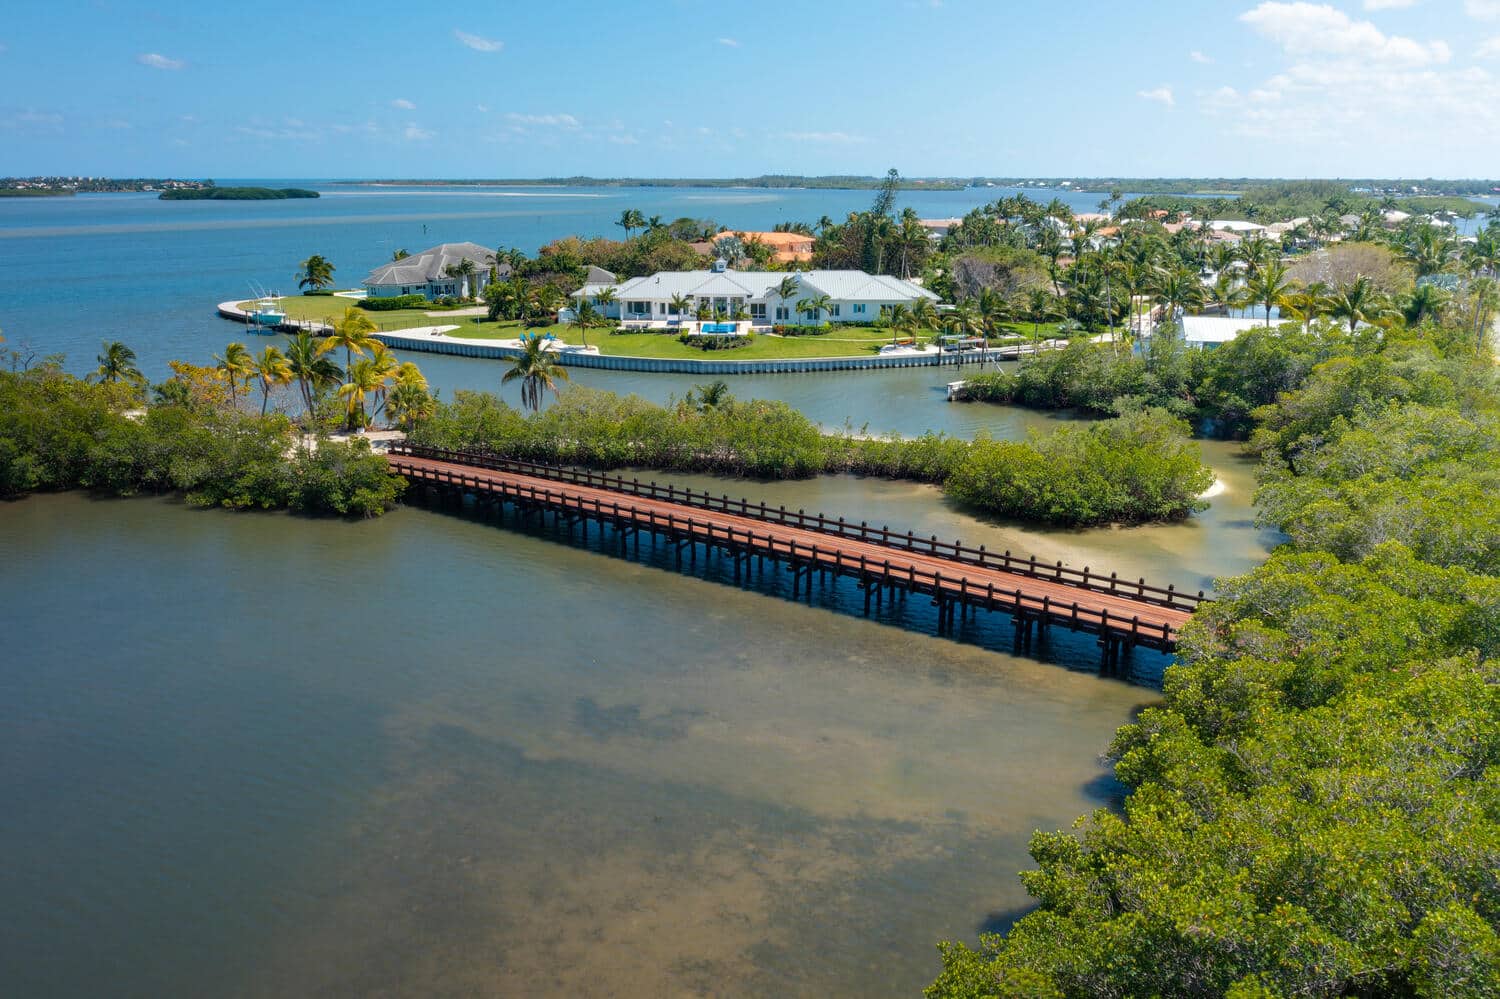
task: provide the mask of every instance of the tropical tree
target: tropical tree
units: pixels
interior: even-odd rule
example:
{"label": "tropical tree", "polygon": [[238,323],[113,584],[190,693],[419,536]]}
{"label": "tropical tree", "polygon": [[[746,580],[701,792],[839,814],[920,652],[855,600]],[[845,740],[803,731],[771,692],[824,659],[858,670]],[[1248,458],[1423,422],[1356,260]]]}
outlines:
{"label": "tropical tree", "polygon": [[122,380],[138,385],[142,384],[146,381],[136,364],[136,355],[133,350],[120,341],[104,341],[101,345],[102,352],[96,357],[99,366],[93,374],[89,376],[89,380],[105,383],[116,383]]}
{"label": "tropical tree", "polygon": [[216,368],[228,385],[230,404],[234,404],[237,397],[243,390],[240,382],[248,382],[255,372],[255,363],[253,357],[243,343],[233,342],[227,345],[223,355],[215,355]]}
{"label": "tropical tree", "polygon": [[413,362],[403,362],[395,372],[394,385],[389,394],[387,405],[387,411],[393,421],[408,431],[416,424],[429,419],[436,413],[437,403],[431,394],[425,378]]}
{"label": "tropical tree", "polygon": [[325,391],[342,383],[343,372],[336,363],[324,356],[317,341],[309,333],[301,332],[291,339],[286,347],[285,355],[292,377],[298,382],[306,412],[310,415],[314,412],[316,399]]}
{"label": "tropical tree", "polygon": [[326,259],[320,255],[314,254],[299,264],[300,269],[295,276],[299,278],[298,287],[320,290],[332,284],[335,267]]}
{"label": "tropical tree", "polygon": [[1164,315],[1168,321],[1175,321],[1179,313],[1201,305],[1205,297],[1205,292],[1196,272],[1188,268],[1178,267],[1163,272],[1159,277],[1154,287],[1154,295],[1163,308]]}
{"label": "tropical tree", "polygon": [[792,301],[800,293],[801,287],[799,278],[795,275],[786,275],[772,289],[782,307],[786,307],[787,303]]}
{"label": "tropical tree", "polygon": [[350,370],[355,353],[362,355],[375,341],[371,335],[377,328],[365,313],[354,307],[347,307],[340,319],[333,324],[331,331],[319,344],[319,353],[326,353],[341,346],[346,352],[346,362],[344,368],[346,373]]}
{"label": "tropical tree", "polygon": [[814,322],[820,321],[824,312],[832,310],[832,300],[826,293],[799,299],[796,304],[797,310],[806,316],[810,314]]}
{"label": "tropical tree", "polygon": [[1041,323],[1057,317],[1059,312],[1057,299],[1044,288],[1040,287],[1033,287],[1026,293],[1026,318],[1033,323],[1033,339],[1039,338],[1039,327]]}
{"label": "tropical tree", "polygon": [[463,257],[458,264],[450,265],[444,269],[446,275],[460,280],[465,284],[470,297],[472,297],[476,289],[476,283],[473,279],[477,273],[477,266],[473,260]]}
{"label": "tropical tree", "polygon": [[1427,320],[1438,321],[1446,305],[1447,297],[1443,290],[1430,282],[1417,284],[1401,309],[1403,317],[1408,326],[1416,326]]}
{"label": "tropical tree", "polygon": [[643,228],[648,224],[641,211],[634,209],[628,209],[621,212],[620,218],[614,223],[625,230],[627,241],[631,236],[633,230]]}
{"label": "tropical tree", "polygon": [[683,294],[674,294],[670,300],[670,308],[679,321],[693,308],[693,301],[691,297]]}
{"label": "tropical tree", "polygon": [[617,293],[615,288],[611,287],[605,287],[599,289],[593,296],[594,304],[602,310],[607,306],[617,302]]}
{"label": "tropical tree", "polygon": [[289,384],[295,379],[289,361],[279,348],[273,345],[268,345],[259,357],[255,358],[253,375],[259,382],[263,397],[261,415],[264,416],[267,410],[270,391],[277,386]]}
{"label": "tropical tree", "polygon": [[706,385],[696,385],[694,391],[690,391],[685,401],[703,413],[729,408],[734,403],[728,384],[722,380],[717,380]]}
{"label": "tropical tree", "polygon": [[581,334],[583,347],[587,348],[587,333],[589,329],[598,328],[606,324],[606,320],[590,301],[584,299],[574,309],[574,324]]}
{"label": "tropical tree", "polygon": [[1219,271],[1215,278],[1213,289],[1213,298],[1223,310],[1225,315],[1229,317],[1235,309],[1244,307],[1250,300],[1246,282],[1242,282],[1234,271]]}
{"label": "tropical tree", "polygon": [[1293,287],[1293,282],[1287,278],[1288,268],[1278,260],[1272,260],[1251,274],[1246,284],[1246,292],[1250,299],[1265,308],[1265,326],[1270,327],[1270,310],[1281,303],[1284,297]]}
{"label": "tropical tree", "polygon": [[1366,276],[1358,275],[1353,281],[1340,285],[1328,299],[1328,314],[1347,323],[1352,334],[1360,322],[1371,322],[1388,314],[1379,292]]}
{"label": "tropical tree", "polygon": [[916,300],[911,307],[911,313],[919,328],[931,330],[936,329],[939,324],[940,318],[936,308],[931,300],[924,297]]}
{"label": "tropical tree", "polygon": [[557,381],[569,381],[568,373],[552,353],[547,350],[543,341],[538,336],[528,336],[522,342],[521,353],[513,360],[511,368],[502,376],[502,384],[520,381],[523,408],[539,412],[543,390],[558,393]]}
{"label": "tropical tree", "polygon": [[392,262],[398,262],[409,257],[410,255],[406,249],[402,248],[394,251],[391,258]]}
{"label": "tropical tree", "polygon": [[916,327],[912,325],[911,310],[907,305],[898,303],[891,307],[886,317],[892,327],[892,346],[896,344],[898,334],[908,333],[914,337]]}
{"label": "tropical tree", "polygon": [[349,431],[363,430],[368,426],[370,418],[366,415],[365,404],[367,399],[378,394],[384,387],[386,376],[380,373],[372,358],[362,357],[353,363],[346,373],[346,381],[337,392],[345,401],[347,418],[346,427]]}

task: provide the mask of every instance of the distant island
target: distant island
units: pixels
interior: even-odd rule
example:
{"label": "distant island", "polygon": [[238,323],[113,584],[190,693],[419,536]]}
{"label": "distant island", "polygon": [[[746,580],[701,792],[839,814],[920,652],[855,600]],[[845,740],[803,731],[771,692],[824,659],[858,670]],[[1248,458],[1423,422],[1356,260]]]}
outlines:
{"label": "distant island", "polygon": [[[662,187],[848,189],[859,190],[880,188],[887,182],[885,177],[841,175],[812,177],[796,175],[762,175],[755,177],[726,178],[602,178],[583,176],[519,179],[397,179],[350,181],[345,183],[369,186],[374,185],[444,186],[569,187]],[[901,178],[898,187],[903,190],[961,190],[970,185],[970,180],[947,178]]]}
{"label": "distant island", "polygon": [[50,176],[0,177],[0,197],[29,197],[70,196],[80,193],[129,193],[203,190],[214,186],[213,180],[186,180],[166,178],[107,178],[72,176]]}
{"label": "distant island", "polygon": [[317,191],[296,188],[234,187],[209,186],[204,188],[186,189],[171,189],[162,191],[159,200],[273,200],[317,198],[321,195]]}

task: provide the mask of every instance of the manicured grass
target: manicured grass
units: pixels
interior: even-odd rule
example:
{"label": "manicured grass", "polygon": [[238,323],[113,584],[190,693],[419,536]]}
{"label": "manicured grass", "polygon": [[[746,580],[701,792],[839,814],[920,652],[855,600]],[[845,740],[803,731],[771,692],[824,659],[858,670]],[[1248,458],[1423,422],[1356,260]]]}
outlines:
{"label": "manicured grass", "polygon": [[[468,330],[474,326],[476,320],[484,320],[483,316],[474,317],[443,313],[433,316],[426,316],[427,308],[384,311],[359,310],[383,332],[437,325],[462,325]],[[331,323],[342,317],[346,309],[356,304],[352,300],[330,296],[312,296],[288,295],[279,300],[289,318]],[[456,330],[455,335],[476,335],[469,331],[459,334]],[[495,324],[485,324],[492,331]],[[251,303],[239,303],[243,306]]]}

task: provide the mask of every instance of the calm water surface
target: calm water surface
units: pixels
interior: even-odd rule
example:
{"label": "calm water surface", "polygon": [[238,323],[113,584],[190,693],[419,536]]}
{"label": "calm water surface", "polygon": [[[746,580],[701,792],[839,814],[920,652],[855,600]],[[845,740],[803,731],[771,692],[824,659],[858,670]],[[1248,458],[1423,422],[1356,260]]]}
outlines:
{"label": "calm water surface", "polygon": [[[1058,667],[666,570],[567,546],[545,536],[413,508],[361,524],[194,511],[158,499],[102,502],[65,494],[0,507],[0,604],[6,608],[8,657],[0,672],[0,850],[0,973],[18,995],[415,995],[912,994],[937,971],[932,942],[1001,924],[1027,904],[1016,877],[1032,829],[1058,827],[1118,792],[1096,755],[1150,691],[1091,676],[1087,643],[1061,644]],[[872,509],[957,517],[893,486],[874,493]]]}
{"label": "calm water surface", "polygon": [[[1028,904],[1016,878],[1032,829],[1061,827],[1119,792],[1096,756],[1151,691],[1091,675],[1098,651],[1083,636],[1055,635],[1035,662],[1006,655],[1005,618],[968,625],[956,640],[933,637],[931,609],[911,600],[864,622],[852,587],[829,586],[811,608],[787,602],[784,575],[738,589],[706,558],[693,576],[676,572],[663,551],[637,564],[564,543],[548,529],[501,526],[413,508],[361,524],[196,511],[162,500],[100,502],[69,494],[0,505],[0,590],[8,653],[0,663],[0,981],[15,995],[912,995],[937,972],[933,942],[1001,926]],[[130,342],[154,379],[173,357],[203,362],[245,331],[212,315],[214,302],[247,294],[250,281],[289,289],[297,260],[322,251],[350,284],[396,248],[467,239],[532,247],[569,231],[607,233],[623,207],[752,227],[863,208],[869,192],[633,191],[329,191],[318,202],[164,203],[136,195],[0,201],[0,264],[9,279],[0,317],[9,345],[69,354],[72,370],[87,370],[102,337]],[[1255,564],[1274,540],[1251,524],[1252,475],[1233,445],[1203,444],[1226,490],[1189,522],[1145,528],[1050,532],[972,518],[927,486],[843,477],[766,485],[677,475],[676,481],[1196,589]],[[946,369],[751,377],[732,382],[737,396],[784,399],[825,425],[875,433],[1022,436],[1059,418],[1005,407],[946,403]],[[416,358],[441,391],[498,387],[501,363],[426,355]],[[665,402],[701,378],[579,371],[574,381]],[[1002,191],[909,196],[923,215],[958,215]],[[1143,655],[1134,667],[1149,681],[1162,661]]]}

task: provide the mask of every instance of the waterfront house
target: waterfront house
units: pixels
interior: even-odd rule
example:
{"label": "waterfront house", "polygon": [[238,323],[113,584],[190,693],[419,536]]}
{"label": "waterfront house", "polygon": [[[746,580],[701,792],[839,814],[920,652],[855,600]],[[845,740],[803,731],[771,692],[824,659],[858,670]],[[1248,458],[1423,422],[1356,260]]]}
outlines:
{"label": "waterfront house", "polygon": [[[431,299],[447,296],[470,298],[479,297],[490,280],[492,270],[497,280],[503,280],[511,274],[511,265],[506,262],[497,263],[495,251],[471,242],[443,244],[377,267],[363,281],[368,297],[375,298],[419,294]],[[466,259],[474,264],[473,276],[452,273]]]}
{"label": "waterfront house", "polygon": [[[825,322],[859,324],[870,323],[897,304],[910,306],[921,299],[936,303],[939,296],[912,282],[885,275],[873,275],[857,270],[815,270],[798,272],[732,271],[719,261],[709,270],[666,272],[629,279],[613,286],[620,317],[629,325],[665,327],[681,319],[692,319],[703,306],[732,316],[742,310],[753,325],[815,325]],[[828,307],[815,312],[796,308],[799,301],[827,297]],[[776,292],[782,280],[792,278],[797,290],[784,298]],[[690,303],[686,316],[679,316],[671,303],[684,298]],[[586,287],[570,296],[576,301],[598,294]]]}

